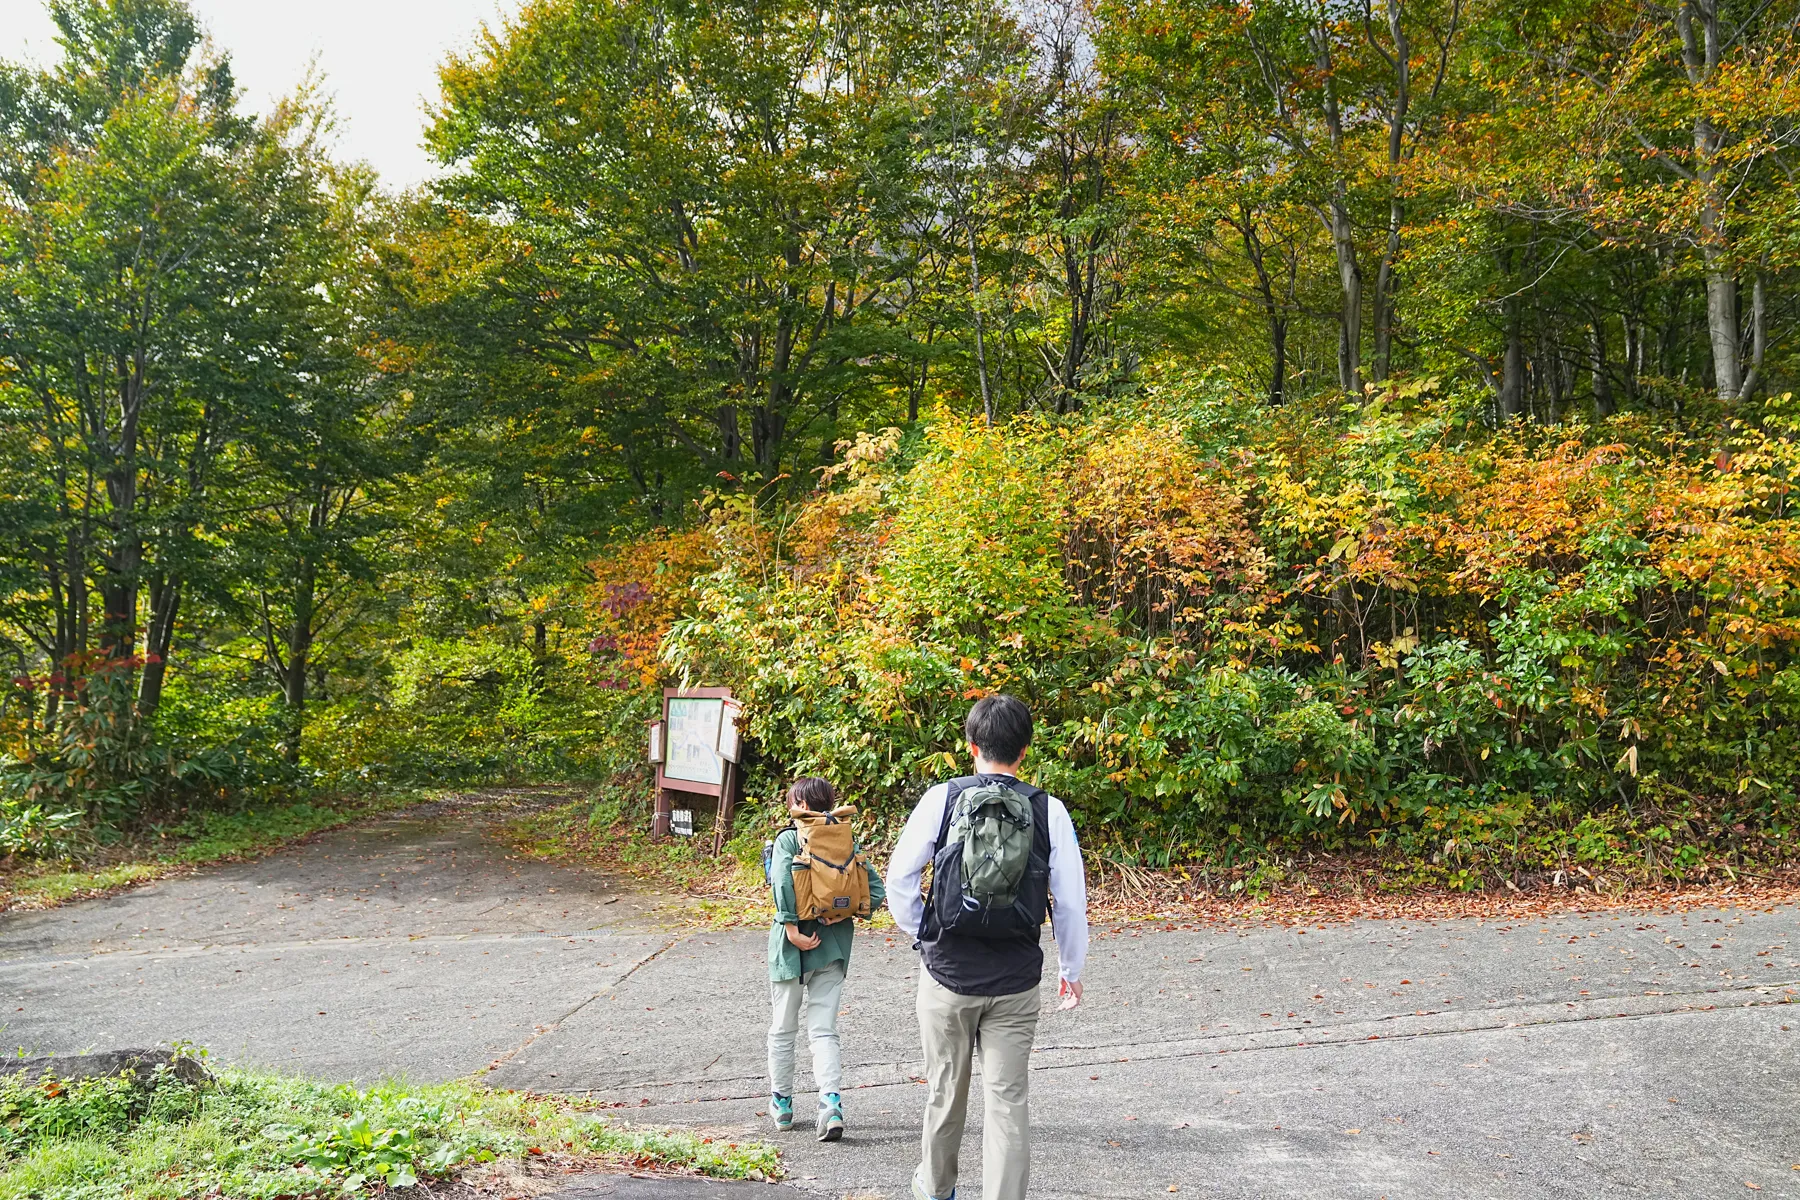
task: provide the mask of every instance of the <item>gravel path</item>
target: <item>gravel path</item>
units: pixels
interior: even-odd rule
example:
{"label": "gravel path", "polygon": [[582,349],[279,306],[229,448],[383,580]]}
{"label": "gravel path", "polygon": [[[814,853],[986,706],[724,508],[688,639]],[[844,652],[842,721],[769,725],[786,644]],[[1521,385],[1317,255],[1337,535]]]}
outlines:
{"label": "gravel path", "polygon": [[[1118,927],[1096,937],[1083,1010],[1044,1016],[1034,1078],[1034,1195],[1415,1198],[1800,1196],[1800,1123],[1794,1119],[1800,1041],[1800,916],[1783,908],[1499,921],[1371,922],[1311,929]],[[685,932],[666,918],[665,897],[634,895],[617,879],[509,856],[483,826],[540,795],[524,791],[438,805],[318,838],[272,857],[44,913],[0,915],[0,984],[8,1041],[33,1053],[193,1039],[220,1059],[333,1077],[443,1079],[481,1071],[496,1085],[594,1094],[649,1122],[763,1137],[764,936],[761,931]],[[910,948],[879,932],[860,937],[842,1016],[851,1136],[830,1147],[798,1132],[780,1137],[796,1187],[829,1196],[905,1197],[922,1107]],[[776,1188],[594,1178],[561,1196],[777,1196]],[[967,1143],[963,1200],[979,1197],[978,1118]]]}

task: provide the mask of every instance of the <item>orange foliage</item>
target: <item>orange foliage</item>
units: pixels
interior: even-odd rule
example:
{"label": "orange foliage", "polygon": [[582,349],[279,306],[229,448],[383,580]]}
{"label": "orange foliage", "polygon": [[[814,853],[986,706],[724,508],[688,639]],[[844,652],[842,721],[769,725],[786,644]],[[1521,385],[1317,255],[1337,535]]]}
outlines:
{"label": "orange foliage", "polygon": [[1429,553],[1441,556],[1451,584],[1468,588],[1486,600],[1495,598],[1509,576],[1523,569],[1548,571],[1559,579],[1580,570],[1584,558],[1583,540],[1603,526],[1642,535],[1649,500],[1648,473],[1608,471],[1626,455],[1625,446],[1589,447],[1571,440],[1543,455],[1516,444],[1498,446],[1484,473],[1466,454],[1432,452],[1423,457],[1417,473],[1425,493],[1447,503],[1446,508],[1430,515],[1412,536]]}
{"label": "orange foliage", "polygon": [[839,461],[822,471],[818,490],[798,511],[786,543],[797,579],[810,580],[831,568],[840,568],[840,589],[846,597],[864,570],[870,569],[885,538],[888,524],[884,503],[893,478],[892,460],[898,449],[902,431],[890,427],[876,434],[862,433],[855,440],[838,442]]}
{"label": "orange foliage", "polygon": [[716,530],[705,528],[675,534],[660,530],[617,547],[609,557],[588,564],[594,582],[587,592],[587,605],[594,627],[601,631],[588,648],[596,657],[617,656],[642,685],[653,685],[661,675],[659,651],[662,640],[691,598],[694,581],[717,568],[719,552]]}
{"label": "orange foliage", "polygon": [[1066,579],[1079,598],[1103,614],[1128,616],[1149,632],[1199,633],[1205,640],[1248,629],[1247,623],[1269,610],[1277,599],[1269,586],[1270,560],[1250,525],[1241,492],[1218,463],[1200,463],[1177,429],[1133,425],[1088,445],[1067,473],[1063,556]]}

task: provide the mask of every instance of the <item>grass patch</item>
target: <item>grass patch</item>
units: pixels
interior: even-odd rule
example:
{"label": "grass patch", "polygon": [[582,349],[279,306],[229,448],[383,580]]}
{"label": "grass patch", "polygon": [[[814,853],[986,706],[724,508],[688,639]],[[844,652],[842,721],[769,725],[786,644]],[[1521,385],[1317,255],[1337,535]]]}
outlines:
{"label": "grass patch", "polygon": [[109,894],[200,865],[253,857],[273,850],[301,837],[416,803],[426,797],[417,791],[399,790],[390,793],[326,800],[312,799],[226,811],[194,811],[175,823],[135,833],[70,858],[53,861],[22,859],[0,866],[0,910],[48,908],[73,900]]}
{"label": "grass patch", "polygon": [[482,1164],[616,1165],[684,1171],[731,1179],[779,1178],[779,1152],[765,1144],[720,1142],[699,1134],[638,1129],[574,1100],[497,1090],[466,1082],[418,1086],[390,1082],[366,1089],[253,1071],[226,1069],[213,1084],[198,1088],[168,1076],[148,1091],[123,1078],[89,1080],[67,1085],[17,1079],[0,1080],[0,1200],[142,1200],[213,1196],[250,1199],[358,1194],[454,1176]]}

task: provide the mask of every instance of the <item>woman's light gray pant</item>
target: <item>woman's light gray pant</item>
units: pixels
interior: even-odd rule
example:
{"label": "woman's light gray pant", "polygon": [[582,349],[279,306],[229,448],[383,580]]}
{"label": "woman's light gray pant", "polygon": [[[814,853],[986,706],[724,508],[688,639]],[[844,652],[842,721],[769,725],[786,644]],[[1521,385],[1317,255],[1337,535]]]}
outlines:
{"label": "woman's light gray pant", "polygon": [[772,1020],[768,1035],[768,1057],[772,1091],[788,1097],[794,1093],[795,1042],[804,1006],[812,1057],[814,1083],[821,1094],[841,1091],[840,1045],[837,1024],[842,991],[846,976],[846,964],[840,960],[805,974],[800,978],[771,982]]}

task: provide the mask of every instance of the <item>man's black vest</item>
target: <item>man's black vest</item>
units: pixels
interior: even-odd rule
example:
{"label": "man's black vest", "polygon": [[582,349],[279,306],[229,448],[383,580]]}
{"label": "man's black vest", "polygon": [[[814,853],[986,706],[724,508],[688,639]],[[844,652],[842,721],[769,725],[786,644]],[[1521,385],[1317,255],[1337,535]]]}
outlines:
{"label": "man's black vest", "polygon": [[1049,861],[1048,794],[1010,776],[992,774],[958,778],[949,783],[934,859],[932,888],[944,874],[937,865],[948,854],[961,855],[961,845],[947,845],[957,797],[962,791],[983,784],[1004,783],[1030,798],[1033,824],[1033,838],[1029,861],[1019,899],[1025,910],[1038,915],[1031,931],[1007,938],[975,937],[941,929],[931,898],[927,897],[918,945],[926,969],[937,982],[949,990],[963,995],[1002,996],[1034,990],[1041,983],[1044,956],[1041,944],[1041,926],[1049,910]]}

